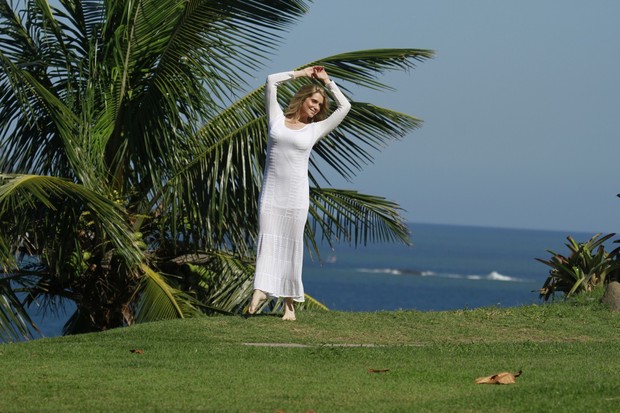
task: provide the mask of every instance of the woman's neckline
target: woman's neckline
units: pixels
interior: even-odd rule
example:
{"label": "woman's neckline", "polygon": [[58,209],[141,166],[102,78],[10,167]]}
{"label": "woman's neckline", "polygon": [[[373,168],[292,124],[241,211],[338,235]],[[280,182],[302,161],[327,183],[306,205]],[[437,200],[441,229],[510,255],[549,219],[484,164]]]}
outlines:
{"label": "woman's neckline", "polygon": [[286,116],[283,120],[283,121],[285,128],[286,128],[293,131],[298,131],[302,130],[307,127],[310,123],[302,124],[304,125],[299,128],[295,128],[291,127],[287,124],[287,119]]}

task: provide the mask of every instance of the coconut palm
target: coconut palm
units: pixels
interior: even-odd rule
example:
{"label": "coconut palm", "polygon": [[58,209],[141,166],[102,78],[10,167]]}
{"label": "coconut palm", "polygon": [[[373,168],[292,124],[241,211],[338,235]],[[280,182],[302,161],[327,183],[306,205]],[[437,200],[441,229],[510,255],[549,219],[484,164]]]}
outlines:
{"label": "coconut palm", "polygon": [[[251,289],[258,198],[266,143],[266,122],[261,85],[250,85],[246,80],[273,52],[281,34],[307,12],[308,2],[288,0],[253,1],[179,0],[58,0],[50,4],[47,0],[0,1],[0,263],[5,274],[0,281],[0,339],[30,338],[37,329],[25,310],[34,303],[55,312],[65,299],[77,305],[65,328],[65,333],[96,331],[137,322],[218,312],[234,313],[242,310]],[[305,229],[309,247],[317,251],[319,241],[361,244],[371,241],[409,241],[398,205],[383,198],[329,187],[327,171],[316,166],[319,162],[348,179],[373,158],[372,153],[415,129],[421,122],[412,116],[352,100],[353,108],[343,124],[317,146],[311,167],[311,219]],[[387,70],[411,69],[416,63],[432,56],[432,51],[411,49],[380,49],[341,54],[301,65],[320,64],[345,85],[387,89],[375,76]],[[29,261],[17,262],[13,249],[26,233],[34,251]],[[282,89],[281,98],[286,100],[299,84],[294,82]]]}

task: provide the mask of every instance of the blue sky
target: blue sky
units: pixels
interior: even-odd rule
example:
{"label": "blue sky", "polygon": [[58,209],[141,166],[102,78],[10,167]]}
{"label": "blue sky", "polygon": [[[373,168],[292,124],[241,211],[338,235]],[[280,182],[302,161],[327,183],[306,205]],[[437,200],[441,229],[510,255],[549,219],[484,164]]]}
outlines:
{"label": "blue sky", "polygon": [[404,47],[434,49],[438,55],[408,73],[393,73],[380,78],[398,90],[394,92],[373,92],[353,88],[353,98],[408,113],[425,120],[422,128],[377,154],[374,164],[367,166],[352,183],[336,181],[334,186],[351,188],[395,200],[404,208],[406,220],[414,222],[607,233],[620,230],[619,166],[620,58],[620,2],[614,0],[576,1],[527,0],[511,1],[485,0],[386,0],[380,1],[316,0],[305,18],[293,27],[263,73],[283,71],[332,54],[362,49]]}

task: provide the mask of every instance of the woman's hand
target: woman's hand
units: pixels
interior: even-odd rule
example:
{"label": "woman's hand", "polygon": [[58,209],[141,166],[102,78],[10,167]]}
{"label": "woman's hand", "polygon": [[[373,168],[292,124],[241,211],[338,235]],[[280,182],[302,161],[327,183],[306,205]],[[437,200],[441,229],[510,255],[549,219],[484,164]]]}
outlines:
{"label": "woman's hand", "polygon": [[312,67],[307,67],[305,68],[294,72],[294,77],[296,78],[303,77],[307,77],[314,78],[314,68]]}
{"label": "woman's hand", "polygon": [[323,66],[316,66],[312,67],[313,72],[312,77],[322,81],[325,84],[329,83],[330,81],[329,77]]}
{"label": "woman's hand", "polygon": [[296,78],[301,77],[308,77],[322,81],[325,84],[329,83],[330,79],[328,75],[323,66],[315,66],[311,67],[307,67],[303,69],[294,72],[294,75]]}
{"label": "woman's hand", "polygon": [[314,67],[307,67],[301,70],[305,71],[304,72],[304,74],[306,77],[310,77],[313,78],[314,76]]}

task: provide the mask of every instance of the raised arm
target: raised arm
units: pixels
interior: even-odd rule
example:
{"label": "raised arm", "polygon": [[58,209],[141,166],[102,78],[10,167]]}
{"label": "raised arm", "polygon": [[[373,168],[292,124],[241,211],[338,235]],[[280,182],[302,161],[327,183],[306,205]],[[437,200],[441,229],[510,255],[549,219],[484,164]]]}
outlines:
{"label": "raised arm", "polygon": [[314,67],[314,77],[322,81],[335,99],[338,108],[326,119],[317,123],[316,126],[318,129],[319,139],[325,136],[340,124],[351,109],[351,104],[333,81],[331,81],[326,71],[321,67]]}
{"label": "raised arm", "polygon": [[270,122],[283,114],[282,109],[279,105],[277,99],[277,88],[279,84],[300,77],[310,77],[319,78],[315,76],[316,67],[308,67],[303,69],[295,71],[289,71],[272,74],[267,77],[265,94],[266,100],[266,106],[268,118]]}
{"label": "raised arm", "polygon": [[277,99],[277,86],[281,83],[292,79],[296,76],[293,71],[284,72],[268,75],[265,88],[265,96],[268,121],[270,123],[279,117],[283,117],[283,113]]}
{"label": "raised arm", "polygon": [[296,71],[288,71],[269,75],[267,79],[265,92],[268,121],[270,124],[276,119],[283,117],[283,112],[277,100],[277,88],[279,84],[300,77],[308,77],[320,80],[331,93],[337,104],[337,109],[326,119],[315,124],[317,129],[317,139],[326,135],[340,124],[351,108],[351,104],[333,81],[331,81],[327,73],[322,66],[315,66],[306,68]]}

